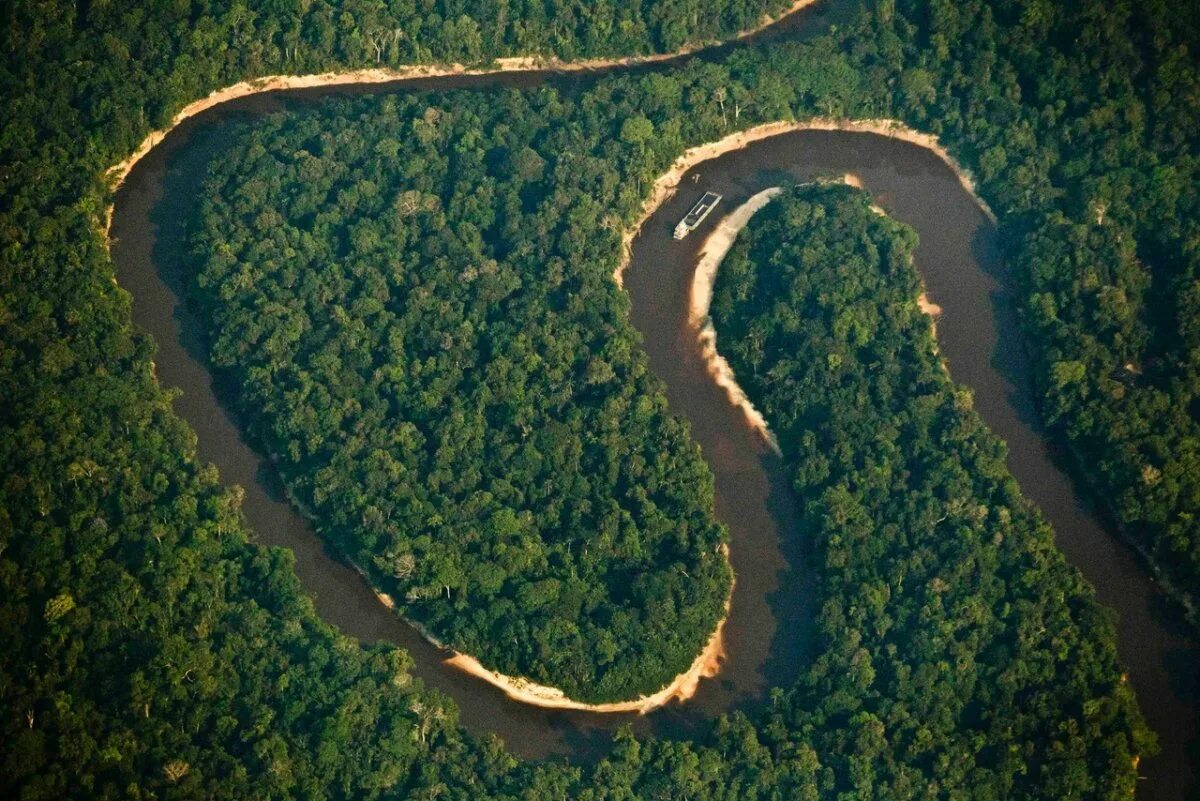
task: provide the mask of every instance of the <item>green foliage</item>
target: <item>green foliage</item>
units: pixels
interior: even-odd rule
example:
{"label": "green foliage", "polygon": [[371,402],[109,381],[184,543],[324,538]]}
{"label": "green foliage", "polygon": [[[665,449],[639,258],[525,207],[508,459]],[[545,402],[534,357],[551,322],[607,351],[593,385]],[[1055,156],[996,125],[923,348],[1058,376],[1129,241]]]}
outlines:
{"label": "green foliage", "polygon": [[[1131,754],[1148,747],[1113,658],[1111,628],[1006,480],[995,444],[965,409],[965,395],[928,376],[928,335],[911,313],[911,273],[889,272],[902,297],[890,307],[844,292],[845,308],[824,310],[822,342],[837,346],[792,377],[820,367],[895,409],[905,423],[875,419],[829,386],[851,429],[801,419],[793,388],[769,415],[785,441],[816,532],[824,534],[823,653],[762,719],[723,718],[695,744],[621,738],[612,756],[593,768],[519,765],[495,743],[464,740],[447,705],[409,680],[404,656],[390,649],[359,649],[316,620],[285,555],[248,544],[235,495],[196,461],[193,438],[153,379],[152,344],[135,333],[97,230],[109,195],[100,174],[189,101],[254,75],[540,52],[568,56],[660,49],[742,27],[764,8],[667,3],[609,6],[348,2],[6,4],[2,16],[0,159],[0,697],[0,789],[6,797],[629,798],[1128,797]],[[939,134],[981,175],[1026,290],[1026,312],[1050,413],[1096,469],[1095,484],[1180,582],[1196,585],[1200,291],[1195,265],[1197,80],[1194,20],[1173,3],[887,2],[856,26],[808,45],[735,50],[723,63],[694,62],[685,70],[605,79],[550,121],[534,121],[494,193],[525,183],[532,208],[565,186],[569,212],[536,238],[567,254],[518,280],[574,282],[603,302],[596,319],[624,323],[620,303],[600,290],[617,256],[617,230],[633,216],[650,180],[687,146],[757,122],[817,114],[898,115]],[[863,377],[863,327],[891,323],[907,334],[886,337],[906,359],[879,383]],[[418,229],[459,270],[495,243],[462,227],[443,233]],[[381,159],[426,147],[437,125],[416,125],[374,144]],[[568,384],[605,389],[614,361],[596,352]],[[415,552],[383,552],[371,569],[401,579],[418,568]],[[548,607],[564,597],[560,578],[530,583],[520,603]],[[862,444],[864,460],[808,444],[804,432]],[[339,238],[340,255],[372,254],[372,225]],[[416,217],[447,213],[445,193],[402,199]],[[650,120],[654,134],[637,144],[620,139],[624,119]],[[458,125],[447,159],[489,140]],[[486,521],[498,537],[527,524],[500,511]],[[396,428],[394,447],[423,449],[421,429]],[[919,472],[904,475],[900,436],[916,443]],[[1083,364],[1082,380],[1053,384],[1058,363]],[[293,348],[295,331],[282,327],[274,347]],[[348,314],[384,315],[364,294],[363,303]],[[909,394],[901,381],[916,377],[926,394]],[[377,199],[356,184],[359,204]]]}
{"label": "green foliage", "polygon": [[[965,2],[898,0],[895,15],[876,14],[856,50],[874,85],[891,94],[897,114],[944,137],[977,171],[985,194],[1000,216],[1006,259],[1022,284],[1024,318],[1042,392],[1044,417],[1067,437],[1077,455],[1076,463],[1097,497],[1110,506],[1127,535],[1149,556],[1176,595],[1197,611],[1200,598],[1200,303],[1200,128],[1200,82],[1194,43],[1200,40],[1200,20],[1188,4],[1154,1],[1049,3],[1042,0],[972,0]],[[903,75],[894,90],[884,88],[898,71]]]}
{"label": "green foliage", "polygon": [[[929,322],[917,309],[918,282],[912,264],[915,232],[872,211],[868,194],[839,185],[792,188],[752,219],[723,263],[716,282],[712,311],[719,346],[776,435],[803,505],[802,524],[819,543],[825,597],[818,624],[824,640],[817,664],[779,701],[771,716],[782,742],[811,745],[845,790],[891,798],[936,779],[946,793],[1004,787],[1010,797],[1114,797],[1133,792],[1132,774],[1120,767],[1152,746],[1129,689],[1119,677],[1111,620],[1053,545],[1051,531],[1019,493],[1003,462],[1003,447],[970,409],[969,394],[952,386],[938,363]],[[812,732],[799,742],[794,731]]]}
{"label": "green foliage", "polygon": [[[651,694],[688,669],[723,615],[731,574],[719,547],[726,535],[712,519],[712,479],[684,425],[668,414],[661,384],[651,376],[606,267],[615,249],[582,239],[614,198],[613,168],[578,145],[601,140],[573,119],[556,91],[416,95],[322,105],[318,112],[283,115],[246,133],[215,165],[192,243],[198,258],[197,299],[214,332],[211,361],[236,377],[244,416],[324,532],[442,641],[503,672],[561,688],[573,699],[611,701]],[[621,123],[621,139],[642,150],[654,128],[649,119],[636,114]]]}

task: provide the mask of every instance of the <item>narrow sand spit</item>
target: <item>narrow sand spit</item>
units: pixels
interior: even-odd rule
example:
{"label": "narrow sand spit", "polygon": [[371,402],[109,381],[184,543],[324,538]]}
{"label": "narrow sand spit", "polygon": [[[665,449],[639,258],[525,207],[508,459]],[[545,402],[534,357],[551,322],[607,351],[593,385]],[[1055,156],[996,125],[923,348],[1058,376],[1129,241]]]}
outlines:
{"label": "narrow sand spit", "polygon": [[777,440],[770,430],[764,417],[754,406],[738,383],[730,364],[718,351],[716,345],[717,336],[709,312],[718,268],[732,246],[738,234],[748,223],[753,215],[783,191],[783,187],[772,187],[759,192],[721,220],[705,240],[693,278],[690,295],[689,323],[696,332],[701,354],[709,374],[718,386],[724,389],[730,402],[741,410],[751,427],[759,433],[777,455],[781,455]]}

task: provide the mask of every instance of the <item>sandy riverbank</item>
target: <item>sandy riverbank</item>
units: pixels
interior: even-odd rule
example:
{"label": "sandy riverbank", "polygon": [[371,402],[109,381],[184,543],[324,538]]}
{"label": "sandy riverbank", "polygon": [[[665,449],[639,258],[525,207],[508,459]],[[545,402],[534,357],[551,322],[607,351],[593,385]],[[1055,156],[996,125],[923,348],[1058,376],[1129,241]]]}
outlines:
{"label": "sandy riverbank", "polygon": [[[243,81],[215,91],[206,97],[188,104],[174,116],[168,127],[151,132],[127,158],[109,168],[104,175],[113,189],[120,186],[134,166],[182,122],[220,104],[254,94],[282,90],[358,84],[375,84],[423,78],[488,75],[502,73],[540,71],[565,72],[585,72],[666,61],[692,54],[720,42],[703,42],[668,53],[617,58],[599,58],[565,62],[555,57],[525,56],[499,58],[489,65],[477,67],[455,64],[412,65],[393,68],[374,68],[301,75],[271,75]],[[778,17],[763,16],[757,26],[740,32],[727,41],[737,41],[758,33],[770,26],[805,9],[818,0],[793,0],[792,4]],[[106,211],[103,227],[106,242],[111,227],[112,209],[111,204]]]}
{"label": "sandy riverbank", "polygon": [[[683,176],[698,164],[746,147],[757,141],[787,133],[810,130],[844,131],[870,133],[906,141],[927,149],[942,160],[954,173],[962,186],[972,197],[986,216],[995,224],[996,216],[978,193],[972,174],[952,157],[936,136],[911,129],[898,120],[884,119],[848,120],[816,117],[800,121],[781,121],[768,123],[733,133],[723,138],[688,149],[655,182],[643,206],[642,214],[626,232],[622,241],[622,254],[612,278],[623,287],[623,275],[632,257],[632,244],[645,222],[660,206],[674,195]],[[851,185],[861,188],[861,179],[851,173],[843,179]]]}
{"label": "sandy riverbank", "polygon": [[748,223],[753,215],[783,191],[783,187],[772,187],[759,192],[721,220],[708,236],[702,246],[701,257],[693,274],[689,303],[689,322],[696,333],[701,353],[708,373],[725,392],[730,402],[742,411],[749,424],[760,434],[777,455],[781,453],[776,439],[763,416],[754,406],[737,381],[731,365],[718,351],[716,345],[717,335],[709,313],[718,269],[740,232]]}
{"label": "sandy riverbank", "polygon": [[[603,703],[588,703],[571,699],[560,689],[488,669],[474,657],[450,648],[419,622],[404,617],[405,622],[414,628],[430,643],[449,652],[451,656],[444,660],[446,664],[497,687],[513,700],[537,707],[598,713],[632,713],[645,714],[674,700],[685,701],[694,695],[702,679],[718,675],[725,652],[723,632],[729,613],[733,589],[732,583],[725,602],[723,615],[702,651],[696,657],[688,670],[677,675],[670,683],[653,694],[626,701]],[[351,561],[352,566],[372,588],[378,600],[387,608],[398,612],[398,606],[392,597],[374,587],[368,574],[359,566]],[[728,560],[728,547],[722,544],[720,552]]]}
{"label": "sandy riverbank", "polygon": [[918,307],[924,313],[934,318],[942,313],[942,307],[930,300],[926,292],[923,291],[918,298]]}
{"label": "sandy riverbank", "polygon": [[[741,231],[755,214],[785,190],[781,187],[771,187],[757,193],[721,220],[707,237],[701,249],[701,256],[693,275],[689,298],[689,323],[696,332],[701,354],[709,374],[725,392],[730,402],[741,410],[751,427],[760,434],[777,455],[781,455],[778,442],[762,414],[756,408],[740,385],[729,362],[717,349],[717,335],[710,314],[714,286],[719,267]],[[931,329],[936,350],[936,320],[943,308],[930,300],[922,284],[922,291],[917,300],[918,309],[931,318]],[[864,181],[852,172],[841,177],[845,185],[864,190]],[[870,207],[875,213],[886,216],[886,211],[876,204]]]}
{"label": "sandy riverbank", "polygon": [[[702,679],[715,677],[719,672],[725,652],[723,633],[729,613],[733,585],[726,600],[723,615],[702,651],[697,656],[687,671],[677,675],[669,684],[653,694],[628,701],[605,703],[584,703],[569,698],[562,690],[517,677],[512,677],[486,668],[474,657],[456,652],[447,663],[502,690],[508,697],[518,702],[545,708],[586,711],[596,713],[648,713],[674,700],[685,701],[694,696]],[[728,549],[722,546],[723,555],[728,559]]]}

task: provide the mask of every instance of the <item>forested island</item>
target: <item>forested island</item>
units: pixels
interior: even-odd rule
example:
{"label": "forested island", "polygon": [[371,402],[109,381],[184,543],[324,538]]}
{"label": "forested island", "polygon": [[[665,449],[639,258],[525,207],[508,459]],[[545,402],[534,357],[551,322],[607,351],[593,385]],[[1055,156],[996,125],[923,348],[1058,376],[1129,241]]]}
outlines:
{"label": "forested island", "polygon": [[[532,50],[565,58],[660,51],[734,32],[781,5],[662,6],[644,14],[591,4],[560,23],[541,6],[504,4],[504,20],[470,16],[465,8],[319,2],[268,5],[11,3],[4,10],[0,141],[0,585],[0,789],[12,797],[617,798],[1056,797],[1126,799],[1135,787],[1136,757],[1153,751],[1112,649],[1112,622],[1052,547],[1049,533],[1007,479],[997,444],[940,372],[915,296],[910,237],[845,189],[791,198],[754,225],[729,260],[713,313],[719,325],[829,349],[803,365],[789,352],[729,353],[779,435],[822,556],[821,651],[760,717],[723,716],[692,742],[622,737],[597,765],[518,762],[497,741],[464,737],[452,703],[411,681],[402,651],[355,644],[317,619],[283,552],[254,545],[233,492],[195,458],[195,439],[154,377],[152,341],[134,330],[100,231],[111,192],[102,175],[184,104],[224,85],[259,75],[435,61],[479,62]],[[649,534],[653,584],[693,626],[675,637],[679,654],[711,622],[728,575],[713,567],[703,587],[674,579],[721,538],[704,493],[708,474],[641,363],[612,274],[621,238],[651,183],[684,148],[760,122],[810,117],[896,118],[939,135],[981,181],[1019,279],[1048,422],[1074,446],[1080,474],[1183,597],[1200,589],[1198,198],[1196,20],[1181,3],[878,2],[851,24],[807,44],[775,43],[657,73],[603,77],[585,89],[364,99],[331,104],[309,118],[277,119],[239,142],[244,165],[287,165],[283,173],[214,198],[206,219],[255,220],[236,250],[263,268],[254,246],[275,236],[295,251],[262,287],[241,286],[211,235],[198,255],[197,303],[237,325],[214,340],[214,359],[226,369],[275,369],[285,353],[300,353],[298,389],[329,401],[298,404],[248,370],[239,375],[262,417],[252,431],[278,454],[298,496],[331,517],[324,530],[383,583],[403,579],[410,554],[421,593],[450,577],[450,602],[417,613],[501,660],[489,618],[450,614],[464,573],[417,530],[390,531],[379,487],[348,488],[360,476],[394,488],[402,460],[349,460],[378,435],[413,454],[410,510],[461,501],[493,460],[530,452],[526,477],[565,463],[550,479],[500,488],[499,498],[534,497],[546,520],[510,516],[477,498],[489,527],[448,529],[477,548],[473,571],[502,536],[523,537],[548,519],[567,523],[543,536],[546,571],[516,574],[561,583],[524,599],[551,625],[604,606],[608,563],[590,565],[570,536],[572,521],[616,519],[616,533]],[[416,409],[465,382],[462,437],[380,424],[371,414]],[[696,523],[676,542],[622,475],[653,476],[669,453],[694,481],[647,497]],[[283,175],[295,181],[354,177],[338,219],[316,213],[327,198],[286,197],[291,206],[252,208],[284,191]],[[522,366],[514,322],[556,297],[531,335],[597,349]],[[584,682],[603,673],[603,650],[558,664],[522,640],[512,663]],[[280,292],[306,301],[276,318],[248,319],[233,301]],[[468,321],[512,334],[505,350],[469,353]],[[757,280],[767,266],[782,280],[795,308],[766,304]],[[520,369],[541,398],[489,400],[489,380],[509,389]],[[387,314],[380,284],[414,304],[368,332],[362,320]],[[488,203],[455,190],[458,166],[485,180]],[[516,450],[484,455],[477,475],[450,470],[488,443]],[[513,439],[530,420],[556,422],[529,447]],[[798,229],[825,245],[827,259],[811,259],[793,239]],[[399,387],[397,367],[427,371],[421,392]],[[310,202],[307,239],[279,224]],[[416,254],[388,275],[385,242]],[[347,158],[322,158],[322,124]],[[599,642],[611,622],[599,614],[583,628]],[[378,137],[356,143],[352,122],[377,125]],[[404,331],[382,356],[368,337]],[[636,436],[589,426],[637,420]],[[272,346],[247,335],[252,324],[277,332]],[[384,390],[380,410],[361,403],[367,388]],[[649,654],[624,675],[653,676]],[[592,509],[570,509],[578,484]],[[622,521],[632,498],[646,517]],[[454,446],[438,464],[439,435]]]}

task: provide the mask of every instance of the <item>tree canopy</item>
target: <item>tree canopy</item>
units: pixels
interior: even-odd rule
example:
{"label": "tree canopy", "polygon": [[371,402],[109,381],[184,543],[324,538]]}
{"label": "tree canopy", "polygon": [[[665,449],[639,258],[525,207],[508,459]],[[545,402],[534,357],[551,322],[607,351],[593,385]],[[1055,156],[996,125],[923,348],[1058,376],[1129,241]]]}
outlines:
{"label": "tree canopy", "polygon": [[[992,441],[957,392],[933,375],[927,333],[912,314],[912,274],[870,254],[903,251],[904,234],[883,230],[838,252],[859,268],[882,265],[901,296],[890,306],[844,291],[845,308],[824,309],[824,366],[775,362],[797,385],[775,394],[770,418],[784,440],[831,579],[822,587],[824,650],[762,717],[724,716],[692,743],[620,737],[611,756],[595,766],[519,764],[494,743],[463,737],[451,705],[409,680],[404,656],[390,648],[362,649],[317,620],[284,555],[250,543],[236,497],[195,456],[195,441],[153,376],[153,343],[134,331],[99,230],[110,192],[101,174],[186,103],[224,85],[266,74],[519,54],[535,40],[557,55],[642,52],[742,26],[740,19],[683,4],[621,5],[645,27],[561,25],[540,5],[491,4],[504,26],[455,4],[306,3],[7,3],[1,15],[0,94],[0,526],[0,785],[7,797],[179,798],[842,798],[857,791],[877,797],[1127,798],[1136,772],[1129,759],[1149,747],[1112,654],[1112,624],[1056,553],[1036,515],[1013,493]],[[1197,279],[1195,18],[1188,3],[1009,0],[923,3],[883,0],[855,23],[807,44],[780,43],[662,72],[600,78],[545,125],[532,120],[498,187],[534,186],[522,204],[564,186],[605,198],[604,213],[577,200],[549,238],[570,257],[538,265],[537,285],[576,280],[604,302],[595,317],[628,327],[616,289],[600,290],[650,181],[686,147],[755,123],[809,116],[896,116],[939,135],[975,173],[1000,219],[1008,262],[1017,268],[1047,414],[1079,450],[1092,484],[1181,591],[1197,588]],[[844,427],[802,417],[811,389],[842,378],[899,415],[868,427],[870,410],[854,408]],[[904,332],[883,339],[902,362],[877,385],[863,373],[861,327],[875,318]],[[466,268],[495,243],[461,225],[446,233],[411,228]],[[723,307],[726,320],[784,333],[796,314],[752,305]],[[467,156],[485,136],[465,121],[439,158]],[[864,448],[861,465],[837,449],[809,462],[806,436]],[[337,243],[371,253],[371,230],[342,229]],[[536,110],[557,102],[539,89],[503,101]],[[654,14],[671,12],[685,31],[651,33]],[[940,472],[903,474],[911,456],[894,451],[905,435],[917,464]],[[954,535],[928,539],[933,521]],[[832,384],[829,403],[852,400]],[[923,395],[898,391],[913,379]]]}
{"label": "tree canopy", "polygon": [[818,624],[824,640],[821,655],[772,712],[783,730],[809,729],[826,765],[858,792],[896,798],[927,769],[948,785],[1004,787],[1016,796],[1069,797],[1103,793],[1116,765],[1146,751],[1152,739],[1142,724],[1131,691],[1119,676],[1110,616],[1096,603],[1092,591],[1055,548],[1051,531],[1004,468],[1004,449],[972,410],[969,390],[952,385],[938,362],[929,320],[918,310],[914,231],[872,211],[869,194],[837,184],[791,188],[752,218],[718,272],[711,313],[720,347],[750,398],[772,427],[804,508],[800,525],[817,540],[825,588]]}
{"label": "tree canopy", "polygon": [[581,152],[577,145],[601,140],[579,126],[556,91],[401,95],[321,105],[317,111],[282,115],[249,131],[214,165],[191,243],[197,258],[195,298],[212,332],[212,362],[235,377],[238,408],[323,532],[442,641],[501,672],[558,687],[577,700],[616,701],[653,693],[687,670],[723,616],[731,572],[719,547],[727,537],[712,517],[712,479],[683,423],[671,416],[610,280],[602,270],[614,251],[587,237],[604,216],[619,175],[595,152]]}

